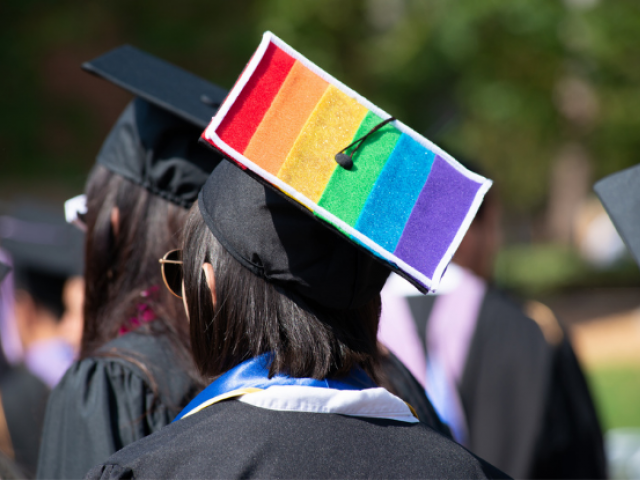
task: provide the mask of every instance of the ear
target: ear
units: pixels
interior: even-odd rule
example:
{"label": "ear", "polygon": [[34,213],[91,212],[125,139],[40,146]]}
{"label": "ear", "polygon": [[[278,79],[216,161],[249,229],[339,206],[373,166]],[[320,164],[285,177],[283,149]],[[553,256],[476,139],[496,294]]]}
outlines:
{"label": "ear", "polygon": [[214,272],[212,265],[210,263],[204,262],[202,268],[205,275],[207,284],[210,291],[212,295],[212,299],[214,308],[216,307],[217,303]]}
{"label": "ear", "polygon": [[119,231],[119,211],[118,207],[113,207],[111,212],[110,219],[114,236],[117,236]]}

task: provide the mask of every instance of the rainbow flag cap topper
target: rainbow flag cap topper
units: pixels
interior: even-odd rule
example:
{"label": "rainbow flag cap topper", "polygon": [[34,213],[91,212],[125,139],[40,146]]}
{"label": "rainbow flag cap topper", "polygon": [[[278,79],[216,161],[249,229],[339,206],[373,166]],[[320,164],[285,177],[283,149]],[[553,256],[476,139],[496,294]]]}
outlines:
{"label": "rainbow flag cap topper", "polygon": [[203,135],[203,139],[266,182],[306,207],[321,220],[338,229],[341,233],[383,260],[422,291],[435,290],[447,266],[491,185],[491,181],[467,170],[444,151],[338,81],[267,31],[260,45]]}

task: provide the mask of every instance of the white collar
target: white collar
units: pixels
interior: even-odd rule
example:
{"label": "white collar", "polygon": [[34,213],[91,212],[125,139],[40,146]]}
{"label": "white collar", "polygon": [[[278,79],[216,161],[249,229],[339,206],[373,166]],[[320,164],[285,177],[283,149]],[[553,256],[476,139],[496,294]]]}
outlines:
{"label": "white collar", "polygon": [[420,422],[406,403],[383,388],[373,388],[361,390],[342,390],[305,386],[291,386],[273,386],[263,390],[245,394],[238,398],[238,401],[257,407],[271,410],[314,413],[332,413],[352,416],[395,420],[410,423]]}

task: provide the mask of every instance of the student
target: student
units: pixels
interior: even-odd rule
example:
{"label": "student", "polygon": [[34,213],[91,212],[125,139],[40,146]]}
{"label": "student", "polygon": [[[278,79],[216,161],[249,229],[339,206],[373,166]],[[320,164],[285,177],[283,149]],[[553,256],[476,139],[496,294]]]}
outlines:
{"label": "student", "polygon": [[27,478],[35,476],[46,404],[50,389],[57,383],[74,360],[78,345],[67,334],[78,320],[65,314],[64,291],[82,272],[82,234],[65,222],[61,212],[57,215],[38,203],[22,202],[13,206],[0,220],[0,256],[10,256],[13,271],[0,287],[0,302],[3,342],[12,359],[0,374],[0,439],[0,451],[16,462]]}
{"label": "student", "polygon": [[[406,404],[383,389],[375,388],[376,336],[380,304],[379,292],[388,274],[387,268],[332,232],[278,194],[266,188],[226,161],[213,171],[186,223],[182,256],[184,264],[164,264],[165,269],[184,268],[183,296],[190,319],[193,354],[201,374],[217,379],[186,407],[179,419],[156,434],[127,447],[90,471],[87,478],[426,478],[498,478],[503,474],[461,447],[417,421]],[[180,292],[180,271],[169,276],[171,289]],[[166,258],[181,262],[177,252]]]}
{"label": "student", "polygon": [[11,304],[12,313],[5,321],[13,321],[19,339],[21,360],[27,368],[51,389],[57,384],[77,354],[82,326],[82,317],[68,308],[68,298],[77,284],[82,284],[82,254],[83,234],[65,222],[62,212],[51,211],[40,203],[23,202],[15,205],[0,223],[0,245],[12,258],[13,272],[9,282],[14,292]]}
{"label": "student", "polygon": [[[8,429],[6,425],[6,418],[3,411],[0,411],[0,478],[9,480],[22,478],[26,477],[25,473],[21,471],[12,458],[13,451],[13,447]],[[7,264],[0,261],[0,286],[6,277],[11,271],[11,267]],[[0,290],[0,303],[2,300],[2,293]],[[4,356],[1,348],[0,355]],[[9,450],[9,454],[5,453],[5,450]],[[2,370],[3,375],[7,370]],[[7,364],[5,368],[10,368]]]}
{"label": "student", "polygon": [[[215,379],[163,430],[127,447],[91,470],[86,478],[475,478],[502,477],[502,473],[418,420],[412,407],[377,384],[378,345],[376,337],[380,311],[380,290],[393,267],[423,286],[435,285],[491,182],[461,167],[453,158],[347,88],[268,32],[202,139],[241,165],[223,162],[211,173],[187,219],[182,251],[169,251],[161,260],[167,287],[183,297],[189,317],[193,357],[202,375]],[[333,192],[325,196],[329,177],[336,178]],[[358,216],[366,215],[365,224],[354,227]],[[372,208],[362,213],[368,196]],[[385,247],[371,239],[382,237]]]}
{"label": "student", "polygon": [[190,74],[130,47],[121,47],[85,65],[87,69],[139,95],[126,108],[106,139],[86,185],[86,212],[77,214],[86,227],[84,328],[79,361],[75,362],[52,393],[48,404],[38,466],[38,478],[82,478],[90,468],[124,446],[156,431],[170,422],[202,387],[189,355],[188,324],[180,301],[163,288],[157,259],[167,250],[178,247],[188,208],[219,158],[203,150],[197,143],[200,130],[216,110],[215,103],[221,101],[225,91]]}

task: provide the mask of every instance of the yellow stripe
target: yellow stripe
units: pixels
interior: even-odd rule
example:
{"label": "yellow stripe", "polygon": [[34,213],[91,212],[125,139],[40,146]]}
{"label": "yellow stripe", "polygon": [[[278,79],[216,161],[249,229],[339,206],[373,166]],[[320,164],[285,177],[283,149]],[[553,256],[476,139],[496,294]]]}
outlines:
{"label": "yellow stripe", "polygon": [[307,121],[295,142],[277,176],[282,180],[314,202],[318,202],[336,166],[335,155],[351,142],[368,110],[331,84],[325,92]]}
{"label": "yellow stripe", "polygon": [[231,391],[224,394],[219,395],[201,404],[190,411],[181,418],[185,418],[204,409],[214,404],[225,400],[242,396],[246,394],[262,391],[262,389],[256,388],[245,388]]}

